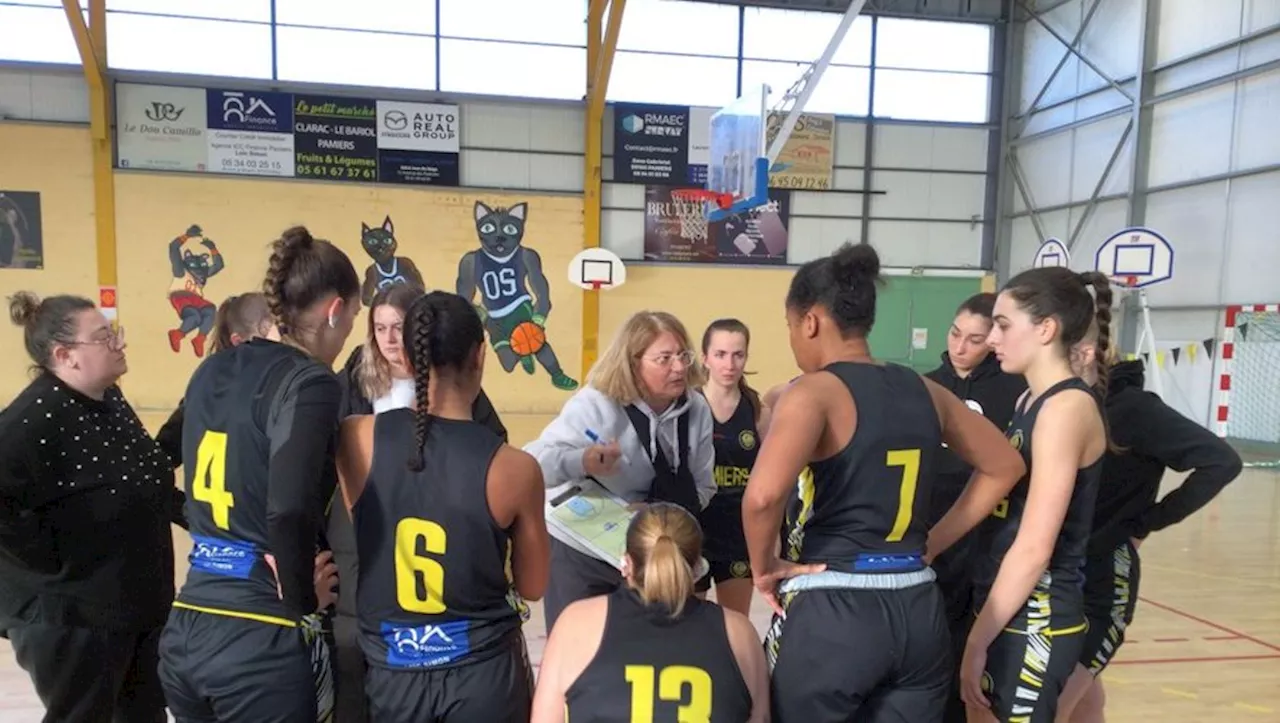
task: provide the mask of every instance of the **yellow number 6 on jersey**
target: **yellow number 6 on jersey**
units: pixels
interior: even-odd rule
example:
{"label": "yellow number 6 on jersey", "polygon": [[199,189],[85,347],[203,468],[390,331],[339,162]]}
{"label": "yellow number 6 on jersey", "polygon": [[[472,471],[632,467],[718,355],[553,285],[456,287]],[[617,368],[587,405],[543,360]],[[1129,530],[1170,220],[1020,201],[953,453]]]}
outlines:
{"label": "yellow number 6 on jersey", "polygon": [[234,496],[226,490],[226,462],[228,438],[227,433],[206,430],[202,436],[197,451],[197,461],[192,482],[192,496],[195,500],[210,505],[212,520],[219,529],[229,530],[229,513],[234,504]]}
{"label": "yellow number 6 on jersey", "polygon": [[397,597],[397,604],[407,612],[423,614],[441,614],[447,609],[443,600],[444,570],[439,562],[418,553],[418,543],[421,538],[426,553],[440,555],[446,552],[446,532],[439,524],[418,518],[404,518],[397,523],[395,533],[395,562]]}

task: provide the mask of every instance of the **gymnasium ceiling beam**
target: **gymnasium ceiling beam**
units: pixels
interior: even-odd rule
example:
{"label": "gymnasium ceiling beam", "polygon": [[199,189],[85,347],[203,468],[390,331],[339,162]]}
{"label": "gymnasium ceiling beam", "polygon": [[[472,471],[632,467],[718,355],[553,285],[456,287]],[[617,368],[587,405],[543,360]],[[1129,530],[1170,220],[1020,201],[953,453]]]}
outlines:
{"label": "gymnasium ceiling beam", "polygon": [[[1003,0],[869,0],[862,14],[889,17],[904,17],[928,19],[992,22],[1007,20],[1009,16]],[[851,0],[696,0],[704,2],[752,7],[765,7],[795,10],[811,10],[842,13],[851,5]]]}
{"label": "gymnasium ceiling beam", "polygon": [[[587,21],[587,79],[584,164],[584,248],[595,248],[601,246],[602,214],[602,175],[603,153],[602,143],[605,100],[625,7],[625,0],[590,0]],[[581,379],[585,379],[598,354],[600,325],[599,290],[583,290]],[[605,18],[607,5],[608,12],[607,24]]]}
{"label": "gymnasium ceiling beam", "polygon": [[[92,155],[97,256],[97,273],[100,290],[106,288],[115,289],[117,276],[115,207],[109,96],[107,92],[107,41],[105,0],[89,0],[89,24],[85,22],[78,0],[62,0],[66,16],[82,60],[82,67],[89,94],[90,138]],[[111,308],[103,309],[114,323],[114,302]]]}

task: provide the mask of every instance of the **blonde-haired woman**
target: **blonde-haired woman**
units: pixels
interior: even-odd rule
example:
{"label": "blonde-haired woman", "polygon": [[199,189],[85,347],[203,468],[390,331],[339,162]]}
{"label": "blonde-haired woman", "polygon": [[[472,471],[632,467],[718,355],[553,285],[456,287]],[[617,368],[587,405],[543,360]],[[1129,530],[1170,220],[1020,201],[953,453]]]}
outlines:
{"label": "blonde-haired woman", "polygon": [[608,594],[574,602],[565,609],[544,651],[534,702],[533,723],[628,720],[698,720],[713,723],[757,723],[768,720],[770,706],[767,669],[759,635],[746,616],[695,597],[693,569],[701,558],[702,534],[696,520],[683,507],[657,502],[636,515],[628,528],[624,572],[625,584]]}
{"label": "blonde-haired woman", "polygon": [[[567,401],[557,418],[525,450],[538,459],[552,500],[574,483],[589,476],[616,495],[632,503],[662,501],[676,503],[696,515],[715,494],[712,412],[704,397],[689,390],[706,382],[685,326],[667,312],[640,311],[627,320],[592,369],[585,385]],[[544,602],[546,629],[550,632],[560,612],[573,601],[611,592],[623,582],[613,563],[594,556],[584,547],[553,530],[551,576]]]}

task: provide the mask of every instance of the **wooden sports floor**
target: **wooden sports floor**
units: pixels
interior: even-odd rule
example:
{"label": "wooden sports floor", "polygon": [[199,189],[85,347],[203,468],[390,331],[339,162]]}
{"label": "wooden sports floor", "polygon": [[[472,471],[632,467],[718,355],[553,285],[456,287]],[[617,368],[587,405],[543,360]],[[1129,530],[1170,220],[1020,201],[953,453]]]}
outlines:
{"label": "wooden sports floor", "polygon": [[[1280,720],[1280,472],[1248,468],[1213,504],[1184,523],[1152,536],[1142,547],[1142,576],[1137,619],[1117,660],[1104,676],[1109,691],[1108,719],[1114,723],[1137,721],[1261,723]],[[32,723],[41,720],[43,710],[24,671],[17,667],[7,642],[0,639],[0,723]],[[538,416],[505,415],[514,442],[521,443],[536,436],[549,418]],[[539,661],[546,636],[539,605],[526,629],[534,663]],[[185,573],[189,540],[179,530],[175,543],[180,581]],[[762,601],[756,600],[752,616],[762,634],[769,620]],[[144,414],[148,426],[157,429],[165,414]],[[1176,485],[1179,477],[1170,475],[1165,486]]]}

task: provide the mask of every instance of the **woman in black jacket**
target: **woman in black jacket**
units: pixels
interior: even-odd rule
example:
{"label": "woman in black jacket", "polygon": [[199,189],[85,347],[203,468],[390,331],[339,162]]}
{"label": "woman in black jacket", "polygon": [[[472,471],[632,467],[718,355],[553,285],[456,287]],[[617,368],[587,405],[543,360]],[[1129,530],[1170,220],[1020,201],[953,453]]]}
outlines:
{"label": "woman in black jacket", "polygon": [[10,639],[17,663],[27,672],[46,711],[44,720],[65,723],[101,723],[109,721],[164,723],[165,701],[157,671],[159,638],[175,594],[171,523],[181,522],[182,492],[174,486],[173,463],[149,435],[117,384],[127,368],[123,330],[113,328],[89,299],[63,295],[41,299],[26,291],[9,298],[10,318],[23,329],[24,344],[38,374],[0,415],[0,636]]}
{"label": "woman in black jacket", "polygon": [[[415,286],[395,285],[378,292],[370,305],[366,341],[354,350],[338,375],[343,392],[340,417],[371,414],[411,403],[412,395],[399,394],[396,385],[405,379],[411,392],[413,379],[404,362],[403,321],[410,305],[425,292]],[[365,660],[359,647],[356,602],[356,581],[358,577],[358,562],[352,521],[339,500],[330,504],[327,539],[339,571],[338,601],[331,619],[335,667],[335,720],[344,723],[363,723],[369,719],[364,692]],[[473,405],[473,421],[484,424],[507,442],[508,433],[487,395],[481,390]]]}
{"label": "woman in black jacket", "polygon": [[[1140,566],[1138,547],[1148,535],[1180,522],[1211,502],[1243,469],[1240,457],[1223,439],[1166,405],[1157,395],[1144,390],[1144,368],[1141,361],[1127,361],[1110,368],[1094,360],[1092,336],[1080,344],[1072,364],[1083,379],[1096,385],[1100,377],[1107,381],[1106,420],[1114,446],[1104,457],[1103,475],[1097,497],[1085,571],[1085,603],[1089,627],[1081,659],[1059,699],[1058,720],[1074,723],[1101,723],[1104,719],[1105,694],[1099,677],[1123,643],[1126,627],[1132,622],[1139,594]],[[1181,472],[1192,471],[1178,488],[1156,500],[1166,468]]]}

